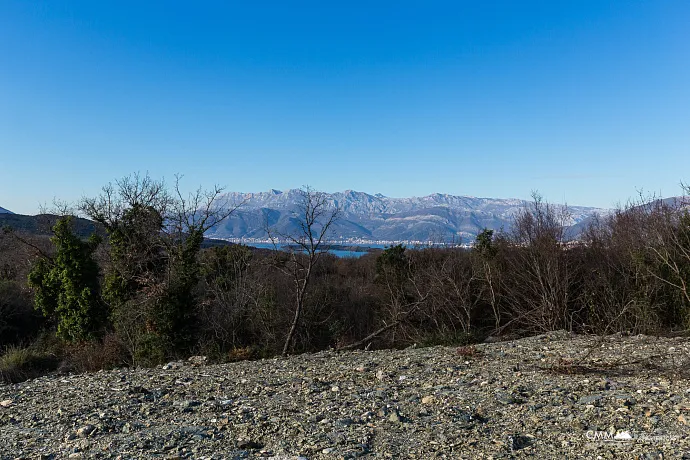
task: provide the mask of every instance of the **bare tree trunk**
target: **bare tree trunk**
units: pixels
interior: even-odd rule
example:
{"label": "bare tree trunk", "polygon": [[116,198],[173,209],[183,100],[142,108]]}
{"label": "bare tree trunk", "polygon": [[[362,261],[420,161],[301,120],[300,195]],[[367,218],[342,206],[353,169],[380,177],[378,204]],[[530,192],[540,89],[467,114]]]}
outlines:
{"label": "bare tree trunk", "polygon": [[[300,320],[304,310],[305,302],[314,266],[318,263],[320,256],[324,251],[322,247],[330,233],[339,215],[339,210],[337,206],[332,206],[324,193],[314,191],[306,186],[302,191],[302,201],[299,206],[300,215],[299,230],[291,234],[280,233],[272,230],[266,223],[265,231],[273,242],[276,253],[275,267],[280,270],[283,274],[292,278],[295,284],[295,303],[293,317],[284,344],[282,352],[284,356],[289,353],[299,326]],[[290,258],[286,261],[277,256],[278,252],[278,243],[276,235],[282,240],[290,243]]]}
{"label": "bare tree trunk", "polygon": [[310,277],[311,267],[314,261],[310,261],[310,266],[303,282],[302,286],[299,286],[299,280],[296,281],[298,286],[296,298],[296,306],[292,322],[286,338],[282,352],[282,356],[287,356],[295,334],[297,329],[304,305],[304,297]]}

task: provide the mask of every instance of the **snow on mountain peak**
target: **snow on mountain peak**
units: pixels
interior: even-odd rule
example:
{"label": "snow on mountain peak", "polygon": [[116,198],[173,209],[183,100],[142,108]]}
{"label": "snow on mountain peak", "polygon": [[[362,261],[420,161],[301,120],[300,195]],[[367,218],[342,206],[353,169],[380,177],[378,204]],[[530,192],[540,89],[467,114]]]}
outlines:
{"label": "snow on mountain peak", "polygon": [[[394,241],[425,241],[439,235],[444,235],[454,239],[470,239],[484,228],[497,229],[510,226],[515,215],[529,205],[528,201],[513,198],[505,199],[472,197],[437,193],[422,197],[391,198],[379,193],[373,195],[352,190],[323,194],[326,201],[340,209],[340,217],[334,229],[338,237],[359,238]],[[261,226],[265,222],[266,210],[274,210],[270,217],[287,231],[293,224],[294,212],[303,197],[299,189],[291,189],[280,192],[276,190],[256,193],[229,193],[224,197],[231,202],[242,203],[236,214],[214,231],[215,237],[261,238],[265,236]],[[571,224],[580,224],[595,213],[606,211],[592,207],[568,206]]]}

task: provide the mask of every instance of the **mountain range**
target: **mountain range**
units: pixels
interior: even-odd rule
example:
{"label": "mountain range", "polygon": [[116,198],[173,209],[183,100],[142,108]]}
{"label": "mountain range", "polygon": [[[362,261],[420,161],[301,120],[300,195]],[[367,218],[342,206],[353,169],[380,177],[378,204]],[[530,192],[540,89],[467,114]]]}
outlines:
{"label": "mountain range", "polygon": [[[338,207],[340,214],[332,228],[331,239],[344,241],[391,242],[443,242],[470,243],[485,228],[496,230],[510,228],[516,214],[529,205],[528,201],[517,199],[480,198],[469,196],[457,196],[439,193],[421,197],[395,198],[348,190],[343,192],[325,193],[324,197],[331,207]],[[298,234],[300,222],[299,208],[302,198],[301,190],[294,189],[284,191],[274,190],[256,193],[229,192],[220,198],[224,201],[241,205],[234,213],[206,233],[207,238],[238,240],[264,240],[268,238],[266,226],[281,234]],[[56,216],[25,216],[14,214],[0,206],[0,225],[7,225],[37,234],[47,234]],[[566,223],[574,237],[595,214],[606,214],[608,210],[600,208],[580,206],[568,206],[569,219]],[[80,218],[80,233],[89,233],[95,230],[94,224]]]}
{"label": "mountain range", "polygon": [[[324,197],[330,205],[340,209],[340,216],[333,227],[332,238],[337,240],[400,241],[469,243],[485,228],[497,230],[502,228],[509,229],[516,214],[529,205],[528,201],[517,199],[480,198],[468,196],[457,196],[439,193],[421,197],[393,198],[378,194],[373,195],[362,192],[348,190],[343,192],[325,193]],[[299,207],[302,197],[300,190],[293,189],[288,191],[271,190],[267,192],[253,193],[230,192],[222,196],[227,202],[241,204],[237,211],[210,230],[206,236],[223,239],[267,239],[266,225],[282,234],[296,234],[299,230]],[[576,233],[593,215],[606,213],[607,209],[579,206],[567,206],[569,217],[567,224]]]}

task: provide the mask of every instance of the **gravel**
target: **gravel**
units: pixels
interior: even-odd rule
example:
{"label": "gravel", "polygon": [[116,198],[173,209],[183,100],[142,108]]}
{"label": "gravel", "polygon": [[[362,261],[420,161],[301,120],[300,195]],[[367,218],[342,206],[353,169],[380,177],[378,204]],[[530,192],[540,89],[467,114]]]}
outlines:
{"label": "gravel", "polygon": [[690,343],[689,339],[618,335],[605,337],[575,336],[562,331],[519,340],[481,344],[464,348],[444,347],[338,353],[331,351],[290,357],[211,366],[201,357],[153,368],[119,369],[81,375],[53,375],[11,385],[0,385],[0,458],[167,458],[231,458],[315,459],[374,458],[579,458],[690,458],[690,380]]}

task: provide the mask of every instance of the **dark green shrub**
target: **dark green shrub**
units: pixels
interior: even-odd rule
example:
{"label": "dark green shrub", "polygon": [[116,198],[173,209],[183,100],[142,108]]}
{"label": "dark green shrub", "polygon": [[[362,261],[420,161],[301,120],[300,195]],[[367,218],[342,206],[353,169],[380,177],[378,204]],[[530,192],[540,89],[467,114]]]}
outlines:
{"label": "dark green shrub", "polygon": [[35,306],[43,315],[56,323],[58,337],[66,341],[77,342],[96,338],[102,333],[106,317],[106,311],[100,299],[99,268],[92,255],[100,243],[100,238],[94,235],[87,241],[82,240],[74,234],[71,228],[71,217],[59,219],[53,228],[54,236],[50,239],[55,246],[55,254],[52,259],[40,258],[33,266],[29,276],[29,284],[35,291]]}

